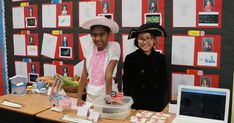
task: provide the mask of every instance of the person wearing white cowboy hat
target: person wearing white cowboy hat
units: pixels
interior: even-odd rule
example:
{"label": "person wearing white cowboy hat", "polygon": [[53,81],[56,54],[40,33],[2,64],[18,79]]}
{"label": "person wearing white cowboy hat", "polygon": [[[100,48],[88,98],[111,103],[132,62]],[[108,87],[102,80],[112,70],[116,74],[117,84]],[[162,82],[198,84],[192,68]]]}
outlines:
{"label": "person wearing white cowboy hat", "polygon": [[119,31],[119,27],[117,23],[114,21],[110,19],[108,19],[104,17],[97,16],[88,20],[81,25],[82,28],[90,30],[90,33],[92,40],[89,45],[90,47],[86,49],[84,49],[84,57],[85,57],[82,75],[78,90],[78,96],[77,105],[80,106],[84,104],[84,102],[82,99],[82,95],[85,87],[87,86],[86,90],[87,94],[86,99],[87,102],[92,102],[97,98],[101,96],[103,96],[110,97],[111,91],[117,91],[117,86],[114,81],[114,77],[116,76],[117,66],[117,64],[120,58],[120,45],[116,42],[113,41],[109,42],[109,37],[112,33],[116,33]]}
{"label": "person wearing white cowboy hat", "polygon": [[135,38],[134,42],[135,46],[140,48],[125,57],[124,68],[122,79],[123,79],[123,91],[126,96],[131,96],[134,101],[132,108],[137,109],[156,111],[158,112],[163,110],[164,106],[164,96],[168,86],[167,69],[166,61],[164,55],[154,50],[154,46],[156,43],[156,38],[159,36],[166,36],[166,32],[160,25],[152,23],[143,24],[143,25],[136,29],[132,29],[128,35],[128,39]]}

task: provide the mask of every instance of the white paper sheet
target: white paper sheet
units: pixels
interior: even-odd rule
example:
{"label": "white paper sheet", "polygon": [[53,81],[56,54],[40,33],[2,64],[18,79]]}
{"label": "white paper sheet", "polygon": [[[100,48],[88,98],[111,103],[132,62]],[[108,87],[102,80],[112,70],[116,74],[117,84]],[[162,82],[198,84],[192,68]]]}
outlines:
{"label": "white paper sheet", "polygon": [[84,106],[80,106],[79,108],[78,106],[77,115],[78,116],[80,116],[87,117],[88,113],[88,108]]}
{"label": "white paper sheet", "polygon": [[96,16],[96,2],[79,2],[79,24],[81,27],[81,23],[82,24],[86,21]]}
{"label": "white paper sheet", "polygon": [[15,69],[16,75],[20,75],[27,78],[29,77],[26,75],[28,75],[27,72],[28,74],[27,67],[27,62],[23,62],[17,61],[15,63]]}
{"label": "white paper sheet", "polygon": [[54,76],[56,73],[56,65],[50,64],[44,64],[43,68],[44,66],[44,76]]}
{"label": "white paper sheet", "polygon": [[72,122],[77,123],[91,123],[93,122],[88,120],[77,118],[79,117],[75,117],[68,114],[65,114],[61,119],[63,120]]}
{"label": "white paper sheet", "polygon": [[193,66],[194,64],[194,49],[195,41],[195,37],[183,36],[173,36],[172,39],[172,54],[171,58],[172,58],[171,64],[178,65],[184,65]]}
{"label": "white paper sheet", "polygon": [[125,57],[129,54],[133,52],[137,49],[138,49],[134,44],[134,39],[129,39],[131,40],[126,39],[128,38],[128,35],[123,35],[123,61],[125,61]]}
{"label": "white paper sheet", "polygon": [[64,26],[69,27],[70,25],[71,20],[71,16],[69,15],[61,15],[63,16],[58,16],[58,26]]}
{"label": "white paper sheet", "polygon": [[122,0],[122,27],[139,27],[142,23],[142,0]]}
{"label": "white paper sheet", "polygon": [[80,62],[74,66],[74,77],[76,75],[80,77],[81,77],[83,69],[84,60]]}
{"label": "white paper sheet", "polygon": [[196,0],[173,0],[173,27],[195,27],[196,25]]}
{"label": "white paper sheet", "polygon": [[25,19],[24,12],[24,7],[14,7],[12,10],[12,15],[13,13],[12,17],[13,15],[13,29],[20,28],[25,28],[24,17]]}
{"label": "white paper sheet", "polygon": [[56,48],[57,42],[58,37],[56,36],[45,33],[44,32],[43,39],[41,54],[43,55],[51,58],[54,59],[55,55]]}
{"label": "white paper sheet", "polygon": [[178,93],[178,89],[179,85],[189,85],[194,86],[194,79],[195,79],[194,75],[185,74],[173,73],[172,76],[172,97],[177,97]]}
{"label": "white paper sheet", "polygon": [[206,66],[217,66],[217,59],[218,61],[217,56],[218,54],[214,52],[198,52],[197,65]]}
{"label": "white paper sheet", "polygon": [[33,45],[29,45],[28,47],[27,45],[27,55],[34,56],[38,56],[38,48],[37,50],[38,47],[34,45],[33,47]]}
{"label": "white paper sheet", "polygon": [[88,119],[90,120],[94,120],[92,121],[97,122],[100,115],[100,113],[95,111],[90,111],[90,112]]}
{"label": "white paper sheet", "polygon": [[7,106],[17,108],[22,108],[23,106],[17,103],[12,102],[4,100],[1,104]]}
{"label": "white paper sheet", "polygon": [[15,34],[13,35],[14,45],[14,55],[25,56],[26,56],[26,49],[25,46],[26,48],[25,39],[25,35],[19,34]]}
{"label": "white paper sheet", "polygon": [[56,28],[56,5],[42,5],[42,27],[47,28]]}
{"label": "white paper sheet", "polygon": [[82,51],[85,57],[86,57],[86,55],[88,51],[89,50],[91,45],[93,42],[92,43],[92,39],[90,35],[90,34],[83,36],[78,39],[80,39],[80,43],[81,45]]}

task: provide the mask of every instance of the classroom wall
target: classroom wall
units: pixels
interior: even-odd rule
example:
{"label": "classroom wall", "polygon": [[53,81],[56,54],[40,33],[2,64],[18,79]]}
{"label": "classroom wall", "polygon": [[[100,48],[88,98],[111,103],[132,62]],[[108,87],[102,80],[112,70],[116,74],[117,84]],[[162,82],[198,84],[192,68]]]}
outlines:
{"label": "classroom wall", "polygon": [[[233,60],[231,60],[234,55],[234,35],[233,37],[234,31],[234,8],[233,10],[234,5],[234,1],[230,0],[226,1],[222,0],[222,28],[173,28],[172,23],[173,20],[172,15],[172,10],[173,0],[164,0],[164,13],[165,11],[164,20],[164,26],[166,31],[168,35],[164,41],[164,52],[168,64],[169,74],[169,80],[171,80],[171,72],[186,72],[187,69],[196,69],[203,70],[207,74],[215,74],[219,75],[219,88],[229,88],[232,93],[233,87],[233,71],[234,67]],[[221,58],[220,68],[206,68],[202,67],[186,66],[172,65],[171,62],[172,40],[172,34],[186,34],[189,29],[196,29],[205,31],[206,34],[215,35],[221,35]],[[18,56],[14,56],[13,50],[13,33],[20,33],[21,30],[14,29],[13,31],[12,24],[12,6],[19,6],[19,2],[14,3],[10,0],[5,0],[6,22],[6,38],[7,42],[8,72],[9,77],[15,75],[15,71],[14,62],[18,60],[21,61],[25,57]],[[79,61],[78,40],[78,35],[82,33],[88,33],[78,26],[78,2],[81,0],[63,0],[63,2],[73,1],[73,28],[69,29],[64,28],[60,30],[62,30],[66,33],[71,33],[75,36],[73,38],[75,43],[73,43],[75,51],[73,60],[62,60],[65,64],[69,64],[73,65],[77,64],[80,60]],[[43,38],[43,33],[50,33],[54,29],[48,28],[42,28],[42,14],[41,12],[43,3],[50,3],[50,0],[30,0],[30,4],[38,4],[38,16],[39,18],[38,29],[31,29],[31,32],[35,32],[38,33],[39,39]],[[115,0],[115,19],[120,26],[122,24],[121,11],[121,6],[122,0]],[[127,34],[132,29],[125,27],[120,27],[120,32],[115,35],[115,40],[122,44],[122,34]],[[39,62],[40,68],[43,68],[43,64],[48,62],[52,63],[53,59],[46,58],[40,54],[39,57],[32,57],[33,61]],[[120,62],[118,69],[117,77],[116,81],[121,82],[121,69],[124,63]],[[39,50],[42,45],[42,41],[40,39],[39,43]],[[167,96],[169,97],[171,89],[169,87]],[[40,69],[40,75],[43,75],[43,69]],[[229,117],[231,119],[231,112]]]}

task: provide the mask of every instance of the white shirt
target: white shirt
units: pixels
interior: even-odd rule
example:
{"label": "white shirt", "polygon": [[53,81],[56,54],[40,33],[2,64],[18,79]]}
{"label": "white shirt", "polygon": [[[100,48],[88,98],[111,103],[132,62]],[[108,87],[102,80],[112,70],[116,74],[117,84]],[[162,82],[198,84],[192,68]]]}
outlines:
{"label": "white shirt", "polygon": [[[118,42],[111,42],[109,41],[106,48],[107,48],[106,57],[104,66],[105,72],[108,65],[111,60],[115,60],[119,61],[120,57],[120,46]],[[84,56],[86,59],[86,68],[89,76],[88,77],[89,79],[91,72],[91,58],[93,54],[95,47],[94,43],[92,42],[89,43],[89,48],[85,48],[84,51]],[[105,95],[106,90],[106,86],[95,86],[90,84],[89,85],[90,81],[87,86],[87,92],[88,94],[97,95]],[[116,85],[113,79],[112,82],[112,89],[113,91],[117,91],[117,83]],[[112,77],[116,77],[117,67],[117,65],[116,65],[113,72]]]}

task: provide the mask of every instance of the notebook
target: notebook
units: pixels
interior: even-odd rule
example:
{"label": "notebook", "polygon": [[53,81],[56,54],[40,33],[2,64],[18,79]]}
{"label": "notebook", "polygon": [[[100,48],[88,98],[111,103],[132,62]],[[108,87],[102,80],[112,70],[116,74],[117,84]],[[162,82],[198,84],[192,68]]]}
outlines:
{"label": "notebook", "polygon": [[179,86],[177,104],[177,108],[176,117],[173,121],[172,123],[227,123],[228,121],[229,104],[230,96],[230,92],[228,89],[212,88],[203,87],[187,86]]}

